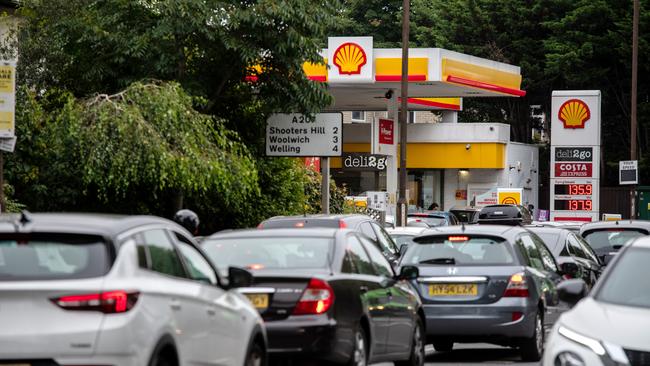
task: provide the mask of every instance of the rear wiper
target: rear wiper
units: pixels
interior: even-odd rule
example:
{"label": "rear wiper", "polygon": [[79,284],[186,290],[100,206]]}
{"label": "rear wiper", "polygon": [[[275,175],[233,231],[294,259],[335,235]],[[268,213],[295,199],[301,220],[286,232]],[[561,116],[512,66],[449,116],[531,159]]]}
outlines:
{"label": "rear wiper", "polygon": [[421,261],[418,263],[423,264],[455,264],[455,259],[453,258],[433,258],[435,259],[430,259]]}

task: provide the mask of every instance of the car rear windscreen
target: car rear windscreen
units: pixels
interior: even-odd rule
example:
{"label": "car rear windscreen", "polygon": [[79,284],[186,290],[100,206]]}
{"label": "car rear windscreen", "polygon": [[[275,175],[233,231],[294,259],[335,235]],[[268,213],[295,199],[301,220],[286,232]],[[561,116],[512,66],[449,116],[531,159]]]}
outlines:
{"label": "car rear windscreen", "polygon": [[102,237],[91,235],[59,234],[0,234],[0,281],[50,280],[79,279],[98,277],[106,274],[110,267],[108,247]]}
{"label": "car rear windscreen", "polygon": [[509,245],[505,239],[496,237],[459,235],[448,235],[444,236],[438,236],[420,237],[413,240],[417,243],[410,247],[400,265],[477,265],[481,266],[490,265],[506,265],[514,263],[514,258]]}
{"label": "car rear windscreen", "polygon": [[207,239],[202,243],[203,248],[213,262],[221,269],[233,266],[251,269],[293,269],[316,268],[328,268],[333,239],[320,237],[302,237],[292,236],[290,237],[269,237],[213,239]]}
{"label": "car rear windscreen", "polygon": [[281,219],[279,220],[270,220],[265,222],[261,224],[261,229],[289,228],[308,228],[312,227],[325,228],[339,228],[341,224],[339,220],[329,219]]}
{"label": "car rear windscreen", "polygon": [[425,223],[430,227],[445,226],[447,221],[445,217],[439,216],[428,216],[412,215],[408,215],[409,218],[413,219],[418,220]]}
{"label": "car rear windscreen", "polygon": [[607,229],[587,231],[582,235],[595,252],[602,254],[605,252],[613,250],[618,250],[630,240],[643,236],[648,235],[647,231],[640,229],[628,228],[622,229],[618,228],[614,229]]}

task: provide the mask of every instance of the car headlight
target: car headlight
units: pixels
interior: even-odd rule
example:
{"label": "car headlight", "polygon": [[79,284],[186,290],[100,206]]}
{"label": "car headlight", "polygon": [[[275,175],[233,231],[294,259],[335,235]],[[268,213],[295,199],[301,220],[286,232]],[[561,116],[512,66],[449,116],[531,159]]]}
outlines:
{"label": "car headlight", "polygon": [[[602,342],[573,331],[562,326],[558,326],[558,333],[567,339],[583,346],[591,350],[603,360],[606,365],[629,365],[629,361],[622,347],[608,342]],[[570,352],[562,352],[555,358],[555,366],[584,366],[584,362],[581,357],[574,353]]]}
{"label": "car headlight", "polygon": [[570,340],[574,342],[582,345],[590,349],[599,356],[603,356],[607,354],[607,353],[604,347],[598,340],[590,338],[581,334],[575,332],[562,326],[558,327],[558,333]]}

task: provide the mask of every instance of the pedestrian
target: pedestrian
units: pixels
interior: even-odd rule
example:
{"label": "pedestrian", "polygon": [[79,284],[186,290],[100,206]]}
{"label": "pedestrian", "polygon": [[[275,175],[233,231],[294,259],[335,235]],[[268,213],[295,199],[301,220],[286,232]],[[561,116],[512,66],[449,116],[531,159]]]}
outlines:
{"label": "pedestrian", "polygon": [[182,209],[177,211],[173,218],[173,221],[185,228],[189,232],[194,236],[198,235],[198,230],[200,222],[197,214],[191,210],[187,209]]}
{"label": "pedestrian", "polygon": [[429,207],[428,210],[431,211],[435,211],[439,210],[439,205],[437,203],[433,202]]}

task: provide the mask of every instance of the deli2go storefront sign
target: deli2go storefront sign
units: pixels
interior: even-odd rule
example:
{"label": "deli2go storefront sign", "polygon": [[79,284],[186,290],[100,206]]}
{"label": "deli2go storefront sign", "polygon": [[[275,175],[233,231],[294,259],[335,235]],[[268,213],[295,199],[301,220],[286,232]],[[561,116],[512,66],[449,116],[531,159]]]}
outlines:
{"label": "deli2go storefront sign", "polygon": [[387,163],[387,157],[385,156],[361,153],[351,153],[349,154],[343,154],[342,159],[344,169],[350,171],[382,171],[386,169]]}

